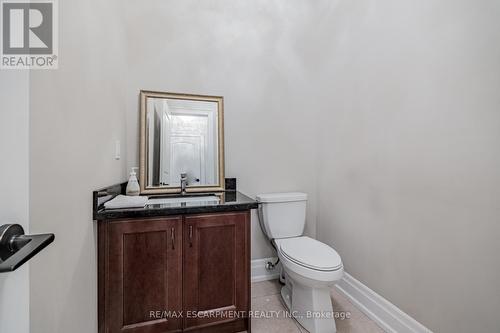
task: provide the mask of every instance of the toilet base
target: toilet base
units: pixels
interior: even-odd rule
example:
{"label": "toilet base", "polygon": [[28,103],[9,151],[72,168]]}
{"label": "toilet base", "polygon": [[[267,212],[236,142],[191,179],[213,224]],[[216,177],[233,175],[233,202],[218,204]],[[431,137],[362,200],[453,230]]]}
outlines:
{"label": "toilet base", "polygon": [[312,288],[295,283],[291,281],[289,276],[286,276],[286,285],[281,288],[281,293],[282,299],[293,317],[298,321],[298,323],[311,333],[336,333],[336,327],[329,288]]}

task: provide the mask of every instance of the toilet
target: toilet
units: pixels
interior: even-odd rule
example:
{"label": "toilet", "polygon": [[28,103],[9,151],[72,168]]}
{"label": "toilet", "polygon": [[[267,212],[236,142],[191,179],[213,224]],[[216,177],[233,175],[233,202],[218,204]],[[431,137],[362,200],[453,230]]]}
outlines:
{"label": "toilet", "polygon": [[296,192],[288,193],[271,193],[258,195],[259,208],[258,212],[260,224],[263,231],[275,247],[282,265],[282,274],[285,284],[281,290],[281,296],[292,316],[307,330],[312,333],[332,333],[336,332],[335,320],[330,295],[330,288],[343,277],[343,266],[341,258],[335,250],[329,246],[312,238],[303,235],[306,217],[307,194]]}

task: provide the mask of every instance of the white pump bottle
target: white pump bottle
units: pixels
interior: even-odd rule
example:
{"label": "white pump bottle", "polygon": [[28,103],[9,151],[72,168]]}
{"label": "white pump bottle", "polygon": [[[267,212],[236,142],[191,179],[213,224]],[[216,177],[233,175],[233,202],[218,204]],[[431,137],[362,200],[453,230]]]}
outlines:
{"label": "white pump bottle", "polygon": [[126,189],[126,194],[129,196],[138,196],[140,193],[140,189],[138,180],[136,174],[137,167],[133,167],[132,166],[130,175]]}

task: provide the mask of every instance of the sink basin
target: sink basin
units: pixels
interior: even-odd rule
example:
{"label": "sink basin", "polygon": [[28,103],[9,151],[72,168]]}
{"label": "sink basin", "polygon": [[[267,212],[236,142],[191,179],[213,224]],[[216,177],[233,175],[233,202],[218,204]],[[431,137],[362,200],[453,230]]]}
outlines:
{"label": "sink basin", "polygon": [[220,198],[214,195],[207,195],[205,196],[191,196],[175,197],[149,198],[146,204],[148,205],[161,204],[166,204],[189,203],[200,202],[219,203]]}

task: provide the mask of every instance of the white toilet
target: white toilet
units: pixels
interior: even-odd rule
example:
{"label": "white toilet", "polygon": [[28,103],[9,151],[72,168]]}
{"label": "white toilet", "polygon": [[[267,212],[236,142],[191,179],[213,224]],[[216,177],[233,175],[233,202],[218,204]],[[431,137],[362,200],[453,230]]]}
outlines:
{"label": "white toilet", "polygon": [[285,283],[281,290],[282,297],[290,312],[301,325],[311,333],[331,333],[336,332],[335,322],[330,295],[330,289],[343,275],[343,265],[340,257],[334,249],[327,245],[311,238],[302,235],[305,225],[307,193],[279,193],[261,194],[256,197],[259,204],[259,218],[262,230],[275,246],[284,271]]}

